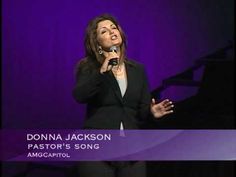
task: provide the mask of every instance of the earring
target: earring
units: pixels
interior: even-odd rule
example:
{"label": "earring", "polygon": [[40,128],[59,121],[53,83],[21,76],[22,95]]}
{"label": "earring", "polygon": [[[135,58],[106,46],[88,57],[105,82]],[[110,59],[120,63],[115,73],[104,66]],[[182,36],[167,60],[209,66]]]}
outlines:
{"label": "earring", "polygon": [[101,46],[99,46],[98,48],[98,52],[101,56],[103,53],[103,51]]}

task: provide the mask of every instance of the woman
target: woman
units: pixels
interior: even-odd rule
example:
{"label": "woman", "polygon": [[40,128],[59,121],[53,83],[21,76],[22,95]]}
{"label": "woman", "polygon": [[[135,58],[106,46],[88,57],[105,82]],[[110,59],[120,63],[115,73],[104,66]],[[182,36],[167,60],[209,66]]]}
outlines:
{"label": "woman", "polygon": [[[157,104],[153,98],[152,101],[148,89],[148,85],[146,75],[143,66],[137,62],[127,59],[125,55],[126,43],[125,36],[120,26],[115,19],[115,18],[110,15],[100,15],[89,22],[86,32],[85,43],[86,57],[79,63],[77,71],[77,84],[73,91],[73,94],[76,100],[81,103],[87,103],[87,113],[84,128],[95,129],[138,129],[142,122],[144,122],[151,115],[157,119],[165,115],[173,112],[172,108],[173,106],[172,102],[167,99]],[[127,163],[123,162],[118,163],[94,162],[85,162],[80,164],[80,176],[97,177],[119,177],[124,177],[128,176],[143,177],[145,176],[145,164],[142,162]]]}

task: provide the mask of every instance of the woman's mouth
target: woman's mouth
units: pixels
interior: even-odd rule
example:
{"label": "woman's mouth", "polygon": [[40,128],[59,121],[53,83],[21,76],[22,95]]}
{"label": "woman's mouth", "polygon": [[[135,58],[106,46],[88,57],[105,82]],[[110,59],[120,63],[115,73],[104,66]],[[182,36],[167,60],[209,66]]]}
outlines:
{"label": "woman's mouth", "polygon": [[117,35],[112,35],[111,38],[112,40],[116,40],[117,39]]}

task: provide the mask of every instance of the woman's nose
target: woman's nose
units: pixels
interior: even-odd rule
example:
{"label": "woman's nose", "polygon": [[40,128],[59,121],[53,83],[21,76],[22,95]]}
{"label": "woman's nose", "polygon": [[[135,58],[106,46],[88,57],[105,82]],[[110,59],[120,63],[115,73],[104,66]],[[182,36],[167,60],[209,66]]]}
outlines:
{"label": "woman's nose", "polygon": [[114,33],[113,29],[111,29],[109,30],[110,34],[113,34]]}

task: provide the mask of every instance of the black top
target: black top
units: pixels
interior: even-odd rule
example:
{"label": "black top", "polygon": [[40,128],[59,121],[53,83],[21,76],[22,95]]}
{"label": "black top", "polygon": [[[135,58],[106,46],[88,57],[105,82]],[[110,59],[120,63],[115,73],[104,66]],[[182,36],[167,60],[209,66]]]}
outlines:
{"label": "black top", "polygon": [[76,100],[80,103],[87,103],[87,112],[86,119],[84,124],[84,128],[103,129],[119,129],[121,121],[122,121],[125,129],[137,129],[142,122],[145,121],[150,113],[150,108],[151,98],[150,93],[148,89],[148,84],[146,75],[144,69],[142,65],[134,61],[129,60],[129,62],[125,62],[125,65],[127,77],[127,88],[124,96],[122,97],[119,86],[111,70],[102,74],[100,72],[100,66],[95,65],[89,69],[85,69],[89,63],[80,64],[77,71],[77,83],[73,91],[73,95]]}

